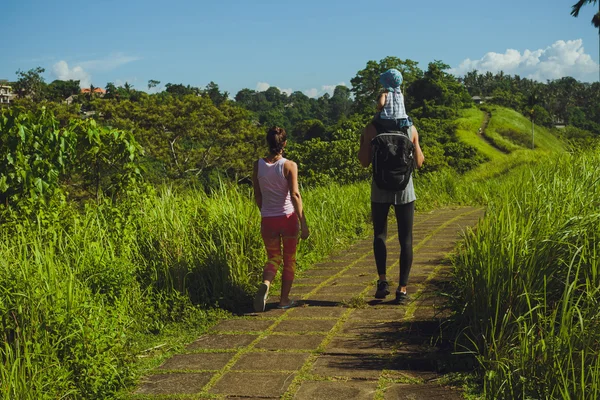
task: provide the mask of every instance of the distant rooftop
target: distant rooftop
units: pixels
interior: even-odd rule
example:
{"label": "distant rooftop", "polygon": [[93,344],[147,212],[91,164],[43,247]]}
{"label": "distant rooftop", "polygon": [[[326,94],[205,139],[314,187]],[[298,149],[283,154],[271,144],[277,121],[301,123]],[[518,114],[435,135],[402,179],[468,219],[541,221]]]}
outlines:
{"label": "distant rooftop", "polygon": [[[96,88],[94,88],[94,93],[104,94],[107,92],[103,89],[98,87]],[[82,90],[81,88],[81,93],[90,93],[90,88],[83,88]]]}

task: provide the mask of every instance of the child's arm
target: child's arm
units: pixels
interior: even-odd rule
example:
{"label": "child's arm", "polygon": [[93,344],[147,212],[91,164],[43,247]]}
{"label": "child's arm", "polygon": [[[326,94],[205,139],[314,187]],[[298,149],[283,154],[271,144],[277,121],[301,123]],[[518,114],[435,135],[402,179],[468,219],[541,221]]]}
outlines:
{"label": "child's arm", "polygon": [[382,92],[378,100],[377,106],[377,110],[380,111],[384,108],[386,101],[387,94],[385,91],[383,94]]}

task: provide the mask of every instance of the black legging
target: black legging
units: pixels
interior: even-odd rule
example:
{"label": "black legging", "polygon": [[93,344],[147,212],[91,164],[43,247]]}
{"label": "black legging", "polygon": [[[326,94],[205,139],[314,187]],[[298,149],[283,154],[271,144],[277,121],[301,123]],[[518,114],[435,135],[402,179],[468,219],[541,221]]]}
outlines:
{"label": "black legging", "polygon": [[[412,235],[414,212],[414,200],[413,202],[401,205],[394,205],[395,212],[398,229],[398,237],[400,244],[400,267],[399,286],[407,286],[409,275],[413,260]],[[378,203],[372,202],[372,216],[374,231],[374,236],[373,247],[378,274],[382,275],[386,274],[386,265],[387,251],[386,247],[387,229],[387,218],[391,204],[387,203]]]}

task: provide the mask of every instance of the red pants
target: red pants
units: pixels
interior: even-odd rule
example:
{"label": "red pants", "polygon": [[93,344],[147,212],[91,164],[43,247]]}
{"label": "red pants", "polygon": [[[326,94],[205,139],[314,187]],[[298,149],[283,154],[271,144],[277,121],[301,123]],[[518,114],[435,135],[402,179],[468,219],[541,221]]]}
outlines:
{"label": "red pants", "polygon": [[264,241],[268,259],[264,269],[264,273],[270,272],[275,276],[279,267],[283,260],[283,267],[282,280],[293,280],[296,263],[296,252],[299,228],[297,215],[294,213],[288,215],[275,217],[263,217],[261,223],[261,234]]}

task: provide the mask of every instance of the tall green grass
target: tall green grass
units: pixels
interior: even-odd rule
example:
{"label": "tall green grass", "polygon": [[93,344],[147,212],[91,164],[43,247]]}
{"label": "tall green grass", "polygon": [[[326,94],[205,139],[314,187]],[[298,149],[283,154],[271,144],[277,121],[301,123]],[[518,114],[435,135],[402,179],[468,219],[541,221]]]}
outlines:
{"label": "tall green grass", "polygon": [[[173,323],[196,325],[210,324],[216,313],[209,310],[216,305],[233,308],[244,302],[255,290],[266,258],[259,232],[260,216],[248,189],[223,186],[211,194],[193,190],[180,192],[167,187],[155,194],[139,198],[117,207],[107,203],[87,206],[84,210],[63,210],[61,220],[50,225],[32,224],[20,221],[5,225],[0,233],[0,328],[3,343],[0,349],[0,399],[103,399],[113,397],[117,391],[132,383],[135,377],[133,362],[137,351],[144,349],[151,335],[159,334]],[[368,190],[362,184],[342,187],[335,185],[303,193],[307,217],[312,233],[310,239],[300,244],[298,259],[301,268],[364,233],[369,215]]]}
{"label": "tall green grass", "polygon": [[600,315],[598,296],[600,288],[600,171],[597,167],[600,151],[596,150],[582,155],[555,155],[535,164],[518,168],[505,178],[487,182],[487,214],[476,230],[468,235],[456,259],[455,281],[457,317],[464,331],[463,345],[477,356],[482,366],[484,394],[490,399],[545,398],[596,399],[600,393],[600,331],[599,327]]}

